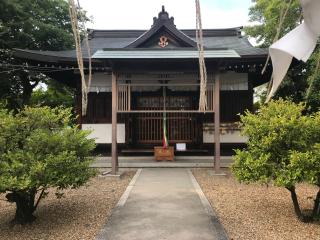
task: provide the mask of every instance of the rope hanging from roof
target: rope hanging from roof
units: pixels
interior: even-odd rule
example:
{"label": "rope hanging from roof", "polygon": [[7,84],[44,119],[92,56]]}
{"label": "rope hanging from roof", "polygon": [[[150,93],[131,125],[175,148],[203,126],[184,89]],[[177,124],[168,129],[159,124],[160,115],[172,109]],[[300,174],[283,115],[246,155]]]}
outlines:
{"label": "rope hanging from roof", "polygon": [[[84,65],[82,52],[81,45],[81,40],[78,19],[78,12],[74,0],[68,0],[69,4],[69,14],[70,16],[72,29],[75,42],[76,50],[77,61],[81,78],[81,85],[82,90],[81,94],[82,98],[82,115],[85,116],[87,112],[88,99],[88,95],[91,83],[92,77],[92,68],[91,53],[89,45],[88,35],[86,31],[85,32],[85,40],[88,53],[89,74],[88,81],[86,80],[84,70]],[[80,15],[83,29],[85,29],[85,23],[84,17],[82,14]],[[80,5],[78,0],[78,7],[80,10]]]}
{"label": "rope hanging from roof", "polygon": [[196,8],[196,38],[197,46],[199,54],[199,66],[200,86],[200,90],[199,107],[199,111],[206,111],[207,107],[207,74],[204,55],[203,38],[202,24],[201,17],[200,0],[195,0]]}

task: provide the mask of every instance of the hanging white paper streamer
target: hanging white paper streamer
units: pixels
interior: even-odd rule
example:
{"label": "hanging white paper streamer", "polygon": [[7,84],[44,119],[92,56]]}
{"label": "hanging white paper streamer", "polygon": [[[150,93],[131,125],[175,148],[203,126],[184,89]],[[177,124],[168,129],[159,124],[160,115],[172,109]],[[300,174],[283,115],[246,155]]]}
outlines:
{"label": "hanging white paper streamer", "polygon": [[290,32],[278,41],[271,45],[269,51],[272,60],[273,70],[273,84],[270,92],[267,98],[267,102],[274,95],[280,85],[286,74],[294,57],[305,62],[309,59],[313,52],[316,46],[318,38],[320,35],[320,0],[300,0],[303,12],[304,18],[304,22],[296,28]]}

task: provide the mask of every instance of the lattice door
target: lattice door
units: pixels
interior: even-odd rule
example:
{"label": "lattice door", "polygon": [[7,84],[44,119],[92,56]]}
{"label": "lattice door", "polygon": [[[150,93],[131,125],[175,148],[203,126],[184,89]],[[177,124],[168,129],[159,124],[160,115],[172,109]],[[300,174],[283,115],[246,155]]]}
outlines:
{"label": "lattice door", "polygon": [[[200,122],[197,118],[198,115],[193,113],[181,113],[177,112],[173,113],[171,112],[166,114],[168,135],[169,143],[176,143],[180,142],[185,143],[197,143],[200,135]],[[131,131],[134,136],[134,141],[138,144],[161,144],[163,135],[163,113],[153,113],[148,112],[135,114],[133,121],[133,131]],[[174,109],[174,110],[181,109],[187,110],[188,109],[192,109],[192,98],[188,96],[177,97],[176,95],[171,97],[167,97],[166,102],[167,110]],[[137,106],[139,110],[162,110],[163,102],[163,97],[141,97],[137,99]]]}

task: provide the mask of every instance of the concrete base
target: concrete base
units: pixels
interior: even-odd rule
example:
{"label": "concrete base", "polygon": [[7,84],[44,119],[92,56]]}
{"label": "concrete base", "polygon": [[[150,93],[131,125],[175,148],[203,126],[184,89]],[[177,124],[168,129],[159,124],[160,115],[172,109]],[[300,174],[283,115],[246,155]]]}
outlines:
{"label": "concrete base", "polygon": [[209,177],[210,176],[227,176],[227,174],[223,171],[222,170],[218,171],[212,170],[208,170]]}
{"label": "concrete base", "polygon": [[[212,168],[213,170],[214,164],[213,157],[207,156],[176,156],[174,162],[155,162],[153,157],[134,156],[136,157],[119,157],[119,168]],[[97,168],[111,168],[111,157],[97,157],[95,162],[90,166]],[[221,157],[221,167],[226,168],[230,166],[233,162],[233,158],[231,157]]]}

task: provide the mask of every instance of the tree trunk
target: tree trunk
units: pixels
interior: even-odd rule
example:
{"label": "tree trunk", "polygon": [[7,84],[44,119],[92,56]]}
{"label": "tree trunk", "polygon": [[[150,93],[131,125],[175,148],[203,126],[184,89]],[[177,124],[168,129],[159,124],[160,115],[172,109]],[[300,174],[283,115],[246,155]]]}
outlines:
{"label": "tree trunk", "polygon": [[290,188],[286,188],[290,191],[291,195],[291,197],[293,204],[296,215],[297,216],[299,220],[304,222],[305,220],[305,218],[301,211],[299,203],[295,189],[295,187],[288,187]]}
{"label": "tree trunk", "polygon": [[6,196],[9,202],[15,202],[16,204],[16,212],[15,217],[12,222],[16,224],[25,224],[33,222],[35,218],[33,214],[35,210],[34,204],[35,200],[36,191],[32,190],[33,191],[25,192],[16,192],[8,193]]}
{"label": "tree trunk", "polygon": [[314,207],[312,215],[314,219],[319,218],[320,220],[320,188],[318,192],[319,193],[317,193],[314,205]]}
{"label": "tree trunk", "polygon": [[21,75],[22,81],[23,90],[22,95],[22,106],[20,107],[24,108],[22,107],[29,104],[33,90],[34,87],[30,84],[30,80],[28,79],[28,75],[25,73],[24,73]]}
{"label": "tree trunk", "polygon": [[[29,104],[32,94],[34,88],[38,85],[39,81],[40,81],[39,76],[30,75],[30,73],[23,71],[21,71],[20,75],[22,86],[22,104],[21,108],[22,107]],[[32,82],[34,83],[31,83]]]}

